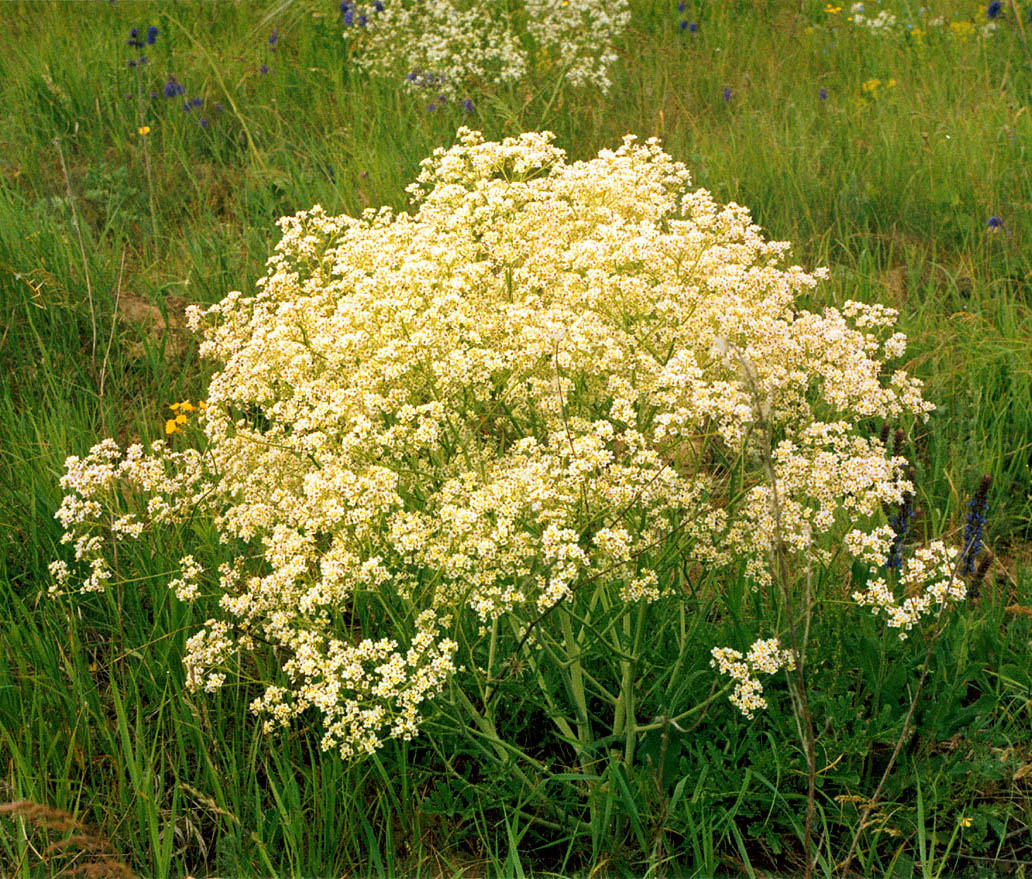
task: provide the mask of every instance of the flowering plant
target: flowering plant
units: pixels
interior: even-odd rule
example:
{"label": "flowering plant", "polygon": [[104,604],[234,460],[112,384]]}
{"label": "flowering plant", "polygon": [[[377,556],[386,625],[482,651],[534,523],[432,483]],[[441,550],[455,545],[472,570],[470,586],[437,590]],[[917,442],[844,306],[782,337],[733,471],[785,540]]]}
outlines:
{"label": "flowering plant", "polygon": [[[713,662],[736,682],[731,698],[746,715],[767,704],[755,674],[799,669],[804,642],[777,640],[816,599],[791,600],[792,572],[831,566],[839,548],[879,569],[896,549],[884,510],[904,504],[913,492],[902,458],[863,428],[871,418],[927,417],[919,381],[885,365],[906,349],[891,308],[854,302],[817,313],[798,306],[825,273],[785,265],[786,244],[766,241],[744,207],[717,205],[655,141],[625,140],[588,161],[569,162],[547,132],[492,142],[461,128],[456,145],[429,156],[411,187],[414,211],[368,210],[361,217],[331,216],[318,207],[279,221],[284,234],[254,295],[233,292],[214,307],[189,312],[204,355],[220,364],[205,400],[189,414],[205,436],[204,451],[172,451],[166,441],[122,451],[109,439],[67,465],[60,517],[79,564],[89,568],[85,589],[105,589],[113,577],[105,546],[138,537],[150,525],[208,516],[234,557],[211,571],[190,554],[170,586],[183,601],[218,598],[215,614],[187,641],[187,685],[216,691],[241,657],[262,650],[274,656],[281,672],[251,704],[270,731],[307,712],[321,716],[322,746],[347,758],[375,751],[387,739],[415,736],[433,705],[458,707],[500,754],[508,754],[489,708],[500,684],[511,674],[529,675],[563,740],[571,744],[586,775],[601,723],[632,758],[635,736],[658,722],[639,719],[638,679],[678,682],[678,667],[649,665],[650,640],[703,580],[713,591],[744,576],[771,615],[755,623],[769,638],[712,651]],[[909,592],[931,579],[926,599],[898,600],[883,579],[856,596],[906,631],[933,607],[964,596],[945,568],[953,556],[937,544],[908,562],[904,578]],[[57,592],[72,582],[69,564],[56,561]],[[682,616],[680,656],[694,646]]]}
{"label": "flowering plant", "polygon": [[628,0],[527,0],[515,5],[505,0],[489,0],[472,4],[458,0],[423,0],[413,3],[395,0],[344,0],[341,7],[345,38],[354,46],[356,64],[368,72],[454,99],[460,90],[484,82],[509,83],[520,79],[533,66],[556,69],[571,86],[591,85],[605,91],[609,88],[608,69],[616,58],[614,42],[629,22]]}

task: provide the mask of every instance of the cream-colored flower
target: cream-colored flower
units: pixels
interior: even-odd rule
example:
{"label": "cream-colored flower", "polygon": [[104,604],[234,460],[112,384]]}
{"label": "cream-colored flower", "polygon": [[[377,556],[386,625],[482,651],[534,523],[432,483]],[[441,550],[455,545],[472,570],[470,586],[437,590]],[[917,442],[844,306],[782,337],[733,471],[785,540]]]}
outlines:
{"label": "cream-colored flower", "polygon": [[[252,706],[271,731],[310,709],[323,718],[323,746],[349,758],[374,751],[386,738],[416,735],[429,704],[458,673],[453,625],[463,616],[484,627],[510,612],[518,629],[551,607],[603,595],[610,606],[655,601],[673,588],[663,556],[717,570],[744,562],[745,575],[762,587],[777,539],[805,562],[825,563],[842,540],[869,561],[884,556],[887,534],[875,527],[884,505],[898,504],[911,490],[902,461],[857,426],[874,418],[927,417],[920,383],[902,371],[886,372],[883,358],[902,351],[892,309],[854,302],[816,313],[798,306],[826,274],[787,263],[788,244],[766,241],[745,207],[717,204],[657,142],[633,137],[587,161],[570,162],[545,131],[492,142],[463,128],[454,147],[433,152],[411,187],[412,211],[368,210],[361,217],[330,216],[318,206],[280,221],[282,237],[255,292],[231,292],[215,307],[189,309],[189,322],[202,336],[201,353],[218,365],[197,421],[206,451],[172,451],[164,441],[122,450],[110,439],[67,461],[60,518],[87,589],[103,589],[113,576],[104,554],[110,540],[136,539],[144,529],[206,516],[239,557],[205,581],[220,609],[187,643],[187,680],[192,689],[215,690],[230,678],[237,656],[271,643],[282,660],[279,676]],[[716,650],[713,660],[736,680],[734,702],[747,713],[765,705],[758,678],[795,661],[775,640],[756,642],[746,656]],[[190,601],[201,583],[200,564],[187,555],[170,587]],[[780,515],[759,456],[758,436],[772,430]],[[904,625],[924,607],[897,605],[872,586],[864,598]],[[391,608],[369,632],[345,622],[369,603]],[[937,549],[905,576],[918,581],[940,563]],[[930,585],[929,602],[947,600],[956,588]],[[740,489],[729,490],[725,461],[734,461]],[[58,565],[54,577],[66,589],[72,574]]]}

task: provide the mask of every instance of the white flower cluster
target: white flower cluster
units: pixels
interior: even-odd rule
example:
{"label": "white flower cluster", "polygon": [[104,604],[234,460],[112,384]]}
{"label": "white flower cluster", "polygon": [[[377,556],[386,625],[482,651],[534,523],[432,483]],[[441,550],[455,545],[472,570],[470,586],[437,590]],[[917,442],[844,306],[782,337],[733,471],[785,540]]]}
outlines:
{"label": "white flower cluster", "polygon": [[864,3],[854,3],[851,8],[851,19],[855,25],[865,27],[876,33],[885,33],[894,29],[897,19],[895,15],[884,9],[878,12],[877,16],[871,17],[864,16]]}
{"label": "white flower cluster", "polygon": [[[919,547],[903,563],[898,580],[905,597],[901,600],[894,595],[883,574],[873,571],[866,590],[853,592],[853,598],[862,606],[870,606],[876,614],[884,614],[890,627],[899,629],[900,640],[906,639],[910,630],[926,616],[951,603],[962,601],[967,595],[966,585],[957,572],[958,547],[947,547],[941,540],[934,540],[925,547]],[[882,533],[882,545],[873,555],[887,557],[892,533]]]}
{"label": "white flower cluster", "polygon": [[479,0],[475,4],[458,0],[358,0],[343,5],[344,36],[351,45],[355,62],[365,71],[406,83],[412,90],[423,90],[433,99],[442,96],[453,99],[479,84],[516,82],[531,68],[556,72],[573,86],[595,86],[605,92],[609,87],[608,69],[616,59],[615,40],[626,27],[630,18],[627,0],[527,0],[516,4],[503,0]]}
{"label": "white flower cluster", "polygon": [[576,86],[595,86],[605,93],[611,85],[606,71],[616,61],[615,40],[625,29],[630,20],[629,5],[625,0],[525,0],[528,19],[527,28],[543,56],[561,71],[570,84]]}
{"label": "white flower cluster", "polygon": [[756,674],[774,674],[782,668],[795,670],[795,654],[790,650],[782,649],[777,638],[754,641],[747,655],[731,648],[712,648],[710,666],[717,668],[721,674],[729,675],[736,683],[729,700],[748,718],[753,719],[755,711],[765,709],[768,703],[763,695],[763,687]]}
{"label": "white flower cluster", "polygon": [[[761,583],[778,530],[756,439],[765,430],[774,435],[783,540],[799,554],[820,558],[820,536],[859,526],[910,490],[898,459],[856,427],[864,419],[927,414],[918,381],[884,368],[884,351],[903,352],[891,310],[857,303],[815,314],[795,305],[824,275],[784,264],[787,244],[766,241],[744,207],[717,205],[656,142],[632,138],[588,161],[568,162],[548,133],[528,133],[496,143],[461,128],[456,146],[427,158],[413,187],[414,211],[369,210],[359,218],[329,216],[319,207],[280,221],[283,236],[253,296],[234,292],[208,310],[189,310],[204,356],[219,362],[199,424],[206,435],[204,502],[224,543],[245,548],[211,580],[221,611],[189,643],[188,676],[192,687],[218,689],[234,654],[273,646],[283,675],[253,706],[273,728],[312,708],[324,719],[325,745],[347,756],[369,752],[387,737],[414,735],[424,706],[456,675],[456,642],[447,628],[472,617],[474,627],[513,612],[517,628],[562,601],[651,602],[671,591],[668,557],[712,570],[748,558],[749,572]],[[158,512],[184,509],[165,497],[179,488],[185,505],[200,503],[200,455],[129,451],[124,466],[108,441],[82,462],[70,458],[62,520],[78,534],[106,517],[117,476],[155,491]],[[739,679],[741,705],[759,705],[753,674],[788,661],[782,651],[754,648]],[[173,588],[189,599],[201,574],[188,557]],[[98,537],[77,556],[99,557],[103,541]],[[163,480],[173,462],[184,474]]]}
{"label": "white flower cluster", "polygon": [[[856,2],[851,5],[848,19],[854,26],[864,28],[873,33],[880,34],[899,33],[905,29],[915,38],[940,30],[963,40],[977,33],[984,38],[989,38],[1001,28],[997,20],[984,21],[986,14],[986,8],[984,4],[978,7],[972,18],[965,18],[958,15],[951,20],[943,16],[924,19],[926,10],[922,7],[919,11],[921,15],[916,25],[911,20],[900,26],[898,16],[887,9],[882,9],[872,16],[865,15],[865,2]],[[983,24],[978,23],[979,18],[983,19]]]}
{"label": "white flower cluster", "polygon": [[187,555],[180,560],[181,576],[169,582],[169,587],[181,601],[190,601],[197,597],[198,582],[204,571],[203,567],[197,562],[192,555]]}
{"label": "white flower cluster", "polygon": [[746,492],[739,519],[730,529],[726,538],[747,561],[747,567],[754,579],[763,584],[770,583],[769,557],[776,540],[799,552],[824,563],[830,562],[833,553],[824,537],[838,521],[854,522],[874,518],[883,505],[899,505],[915,487],[902,475],[907,459],[887,456],[884,444],[877,440],[856,436],[847,422],[824,423],[818,422],[803,428],[794,438],[781,440],[773,450],[774,471],[778,490],[778,509],[776,513],[771,487],[763,483]]}
{"label": "white flower cluster", "polygon": [[[60,542],[73,545],[75,562],[87,565],[90,572],[80,589],[87,591],[103,591],[113,575],[105,554],[108,541],[138,540],[146,525],[173,523],[208,506],[207,478],[200,453],[194,450],[173,453],[162,441],[154,442],[146,452],[140,444],[130,445],[123,454],[113,439],[107,439],[93,447],[85,458],[70,457],[65,460],[66,472],[59,483],[67,492],[55,516],[65,530]],[[66,562],[59,560],[51,563],[50,570],[55,579],[50,594],[56,594],[69,585],[73,571]]]}

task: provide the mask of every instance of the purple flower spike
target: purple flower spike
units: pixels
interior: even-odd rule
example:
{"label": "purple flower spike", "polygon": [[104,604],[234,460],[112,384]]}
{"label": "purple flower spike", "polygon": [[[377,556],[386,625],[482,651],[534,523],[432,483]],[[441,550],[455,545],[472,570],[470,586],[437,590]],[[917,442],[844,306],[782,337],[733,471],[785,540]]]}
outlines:
{"label": "purple flower spike", "polygon": [[159,30],[156,26],[152,25],[147,28],[146,43],[149,45],[154,45],[159,34]]}
{"label": "purple flower spike", "polygon": [[163,93],[166,98],[170,98],[178,96],[184,93],[185,90],[183,85],[176,80],[175,76],[170,75],[164,86]]}

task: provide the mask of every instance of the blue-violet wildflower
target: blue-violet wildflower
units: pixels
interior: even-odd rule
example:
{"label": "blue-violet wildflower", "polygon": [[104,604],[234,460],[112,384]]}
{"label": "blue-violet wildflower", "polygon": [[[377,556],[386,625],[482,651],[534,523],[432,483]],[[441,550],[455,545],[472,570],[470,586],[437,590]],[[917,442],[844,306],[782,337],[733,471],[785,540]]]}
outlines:
{"label": "blue-violet wildflower", "polygon": [[902,567],[904,543],[909,532],[914,515],[913,496],[908,494],[899,508],[895,516],[890,519],[889,524],[895,535],[889,549],[889,553],[885,563],[886,568],[900,569]]}
{"label": "blue-violet wildflower", "polygon": [[983,535],[988,509],[988,491],[992,481],[991,476],[987,475],[982,478],[977,490],[968,503],[968,512],[966,520],[964,535],[963,574],[969,575],[975,572],[975,559],[981,552],[983,548]]}

